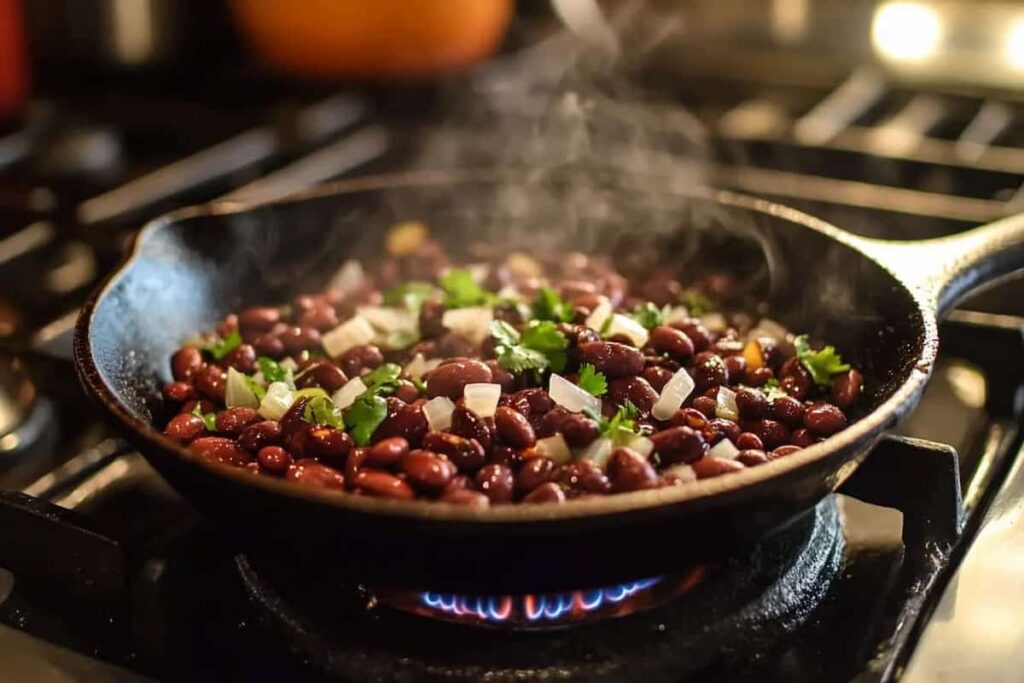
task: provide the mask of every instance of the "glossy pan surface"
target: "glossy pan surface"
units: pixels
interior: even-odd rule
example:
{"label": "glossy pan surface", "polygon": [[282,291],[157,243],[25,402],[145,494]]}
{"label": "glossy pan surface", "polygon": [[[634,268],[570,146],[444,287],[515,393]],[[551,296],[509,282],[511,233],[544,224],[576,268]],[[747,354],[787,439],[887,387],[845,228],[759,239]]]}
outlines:
{"label": "glossy pan surface", "polygon": [[[863,240],[794,210],[741,195],[675,189],[669,182],[638,178],[484,173],[466,171],[348,180],[286,201],[253,205],[217,204],[180,211],[152,222],[140,233],[128,258],[88,302],[77,325],[75,363],[86,390],[101,403],[158,471],[197,507],[232,528],[240,540],[259,543],[282,553],[334,564],[378,584],[501,591],[574,588],[657,574],[740,547],[800,516],[850,475],[879,437],[916,406],[937,353],[936,311],[979,282],[1010,271],[1021,262],[1021,226],[981,229],[971,242],[935,241],[930,248]],[[159,388],[170,378],[169,357],[182,340],[248,303],[276,301],[323,286],[346,258],[371,259],[381,251],[384,228],[398,220],[423,220],[454,253],[473,242],[507,243],[510,248],[583,250],[607,253],[636,269],[659,260],[686,273],[728,268],[753,300],[763,300],[771,317],[837,345],[843,356],[866,374],[866,389],[856,423],[825,442],[759,467],[682,486],[583,500],[561,505],[512,505],[480,510],[423,501],[393,501],[314,490],[204,462],[164,437],[154,423],[166,419]]]}

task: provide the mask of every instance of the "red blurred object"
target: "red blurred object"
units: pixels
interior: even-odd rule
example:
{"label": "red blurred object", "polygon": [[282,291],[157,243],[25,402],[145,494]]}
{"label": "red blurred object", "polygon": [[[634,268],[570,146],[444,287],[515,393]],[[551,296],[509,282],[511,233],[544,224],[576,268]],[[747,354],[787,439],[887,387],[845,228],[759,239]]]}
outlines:
{"label": "red blurred object", "polygon": [[19,111],[28,91],[28,65],[26,55],[26,47],[21,0],[0,0],[0,119],[12,115]]}

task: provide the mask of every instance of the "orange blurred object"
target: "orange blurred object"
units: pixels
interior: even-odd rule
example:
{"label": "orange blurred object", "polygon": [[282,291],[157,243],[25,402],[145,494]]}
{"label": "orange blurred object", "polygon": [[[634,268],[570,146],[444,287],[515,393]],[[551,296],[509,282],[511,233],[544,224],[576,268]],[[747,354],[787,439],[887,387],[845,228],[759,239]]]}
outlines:
{"label": "orange blurred object", "polygon": [[0,0],[0,118],[17,113],[27,94],[28,86],[28,66],[25,52],[24,27],[20,0]]}
{"label": "orange blurred object", "polygon": [[232,5],[241,33],[259,56],[279,70],[289,74],[319,78],[354,78],[358,79],[419,78],[462,69],[493,53],[504,35],[513,11],[513,0],[304,0],[292,3],[282,3],[275,0],[233,0]]}

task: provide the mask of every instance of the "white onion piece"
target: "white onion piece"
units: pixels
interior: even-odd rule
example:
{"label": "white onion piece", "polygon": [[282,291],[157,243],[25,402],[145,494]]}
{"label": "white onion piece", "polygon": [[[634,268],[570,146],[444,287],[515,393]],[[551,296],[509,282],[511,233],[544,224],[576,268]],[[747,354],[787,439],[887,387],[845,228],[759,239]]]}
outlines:
{"label": "white onion piece", "polygon": [[438,396],[426,402],[423,406],[423,412],[432,431],[442,431],[450,428],[452,420],[452,415],[456,405],[448,398],[444,396]]}
{"label": "white onion piece", "polygon": [[404,367],[404,373],[412,379],[419,379],[425,374],[435,369],[444,361],[439,358],[429,360],[425,359],[422,353],[417,353],[408,364]]}
{"label": "white onion piece", "polygon": [[550,377],[548,391],[551,399],[555,402],[571,412],[582,412],[584,408],[589,407],[600,415],[602,405],[600,399],[587,392],[558,374],[552,373]]}
{"label": "white onion piece", "polygon": [[622,334],[631,339],[635,346],[639,348],[644,346],[647,343],[649,336],[648,330],[635,320],[627,316],[620,314],[614,314],[611,319],[611,323],[608,328],[607,332],[602,336],[613,336],[618,334]]}
{"label": "white onion piece", "polygon": [[487,337],[489,333],[489,327],[493,319],[493,313],[491,307],[470,307],[445,311],[442,317],[442,326],[464,337],[474,344],[481,344]]}
{"label": "white onion piece", "polygon": [[679,478],[684,483],[688,483],[697,481],[697,476],[692,466],[685,464],[679,464],[663,470],[661,474],[664,476],[673,476]]}
{"label": "white onion piece", "polygon": [[331,399],[334,406],[340,410],[345,410],[355,402],[368,388],[365,384],[362,379],[357,377],[352,379],[340,388],[332,395]]}
{"label": "white onion piece", "polygon": [[290,371],[294,373],[298,368],[296,361],[292,357],[287,357],[279,363],[280,367],[286,370]]}
{"label": "white onion piece", "polygon": [[769,318],[762,318],[750,331],[747,336],[748,339],[754,339],[762,337],[768,337],[778,341],[784,341],[787,339],[789,332],[787,328],[776,321]]}
{"label": "white onion piece", "polygon": [[280,420],[291,406],[294,400],[294,395],[289,385],[283,382],[272,382],[268,388],[265,396],[259,406],[258,412],[263,418],[274,420]]}
{"label": "white onion piece", "polygon": [[595,440],[580,452],[580,458],[590,460],[601,467],[604,467],[608,459],[614,448],[612,440],[606,437],[602,437]]}
{"label": "white onion piece", "polygon": [[602,297],[600,301],[585,321],[586,326],[594,330],[599,332],[613,312],[613,308],[610,302],[606,297]]}
{"label": "white onion piece", "polygon": [[686,370],[681,368],[666,383],[652,409],[652,415],[659,420],[669,420],[695,388],[695,383]]}
{"label": "white onion piece", "polygon": [[357,315],[365,319],[374,327],[384,332],[394,332],[398,331],[409,332],[418,332],[418,313],[402,308],[379,306],[364,306],[357,309]]}
{"label": "white onion piece", "polygon": [[557,464],[565,464],[571,461],[571,452],[561,433],[553,436],[541,439],[536,442],[535,449],[537,455],[549,458]]}
{"label": "white onion piece", "polygon": [[260,403],[256,396],[251,390],[246,382],[244,375],[233,368],[229,367],[227,373],[225,397],[225,403],[227,407],[239,407],[258,408]]}
{"label": "white onion piece", "polygon": [[716,398],[716,416],[722,418],[736,422],[739,418],[739,413],[736,401],[736,394],[730,389],[724,386],[720,386]]}
{"label": "white onion piece", "polygon": [[672,323],[681,322],[687,320],[691,317],[687,308],[682,306],[676,306],[671,308],[670,308],[664,317],[664,325],[671,325]]}
{"label": "white onion piece", "polygon": [[376,333],[372,325],[365,319],[360,316],[355,316],[322,336],[322,345],[328,356],[333,358],[339,356],[353,347],[369,344],[375,337]]}
{"label": "white onion piece", "polygon": [[505,300],[522,301],[522,296],[517,287],[511,284],[507,284],[498,291],[496,295],[500,299]]}
{"label": "white onion piece", "polygon": [[728,438],[723,438],[713,447],[708,451],[707,455],[712,457],[731,460],[736,458],[740,451]]}
{"label": "white onion piece", "polygon": [[728,322],[722,314],[718,313],[708,313],[699,318],[701,324],[710,331],[718,333],[724,332],[728,327]]}
{"label": "white onion piece", "polygon": [[478,284],[483,284],[489,274],[490,266],[485,263],[475,263],[471,264],[467,264],[465,268],[469,273],[474,282]]}
{"label": "white onion piece", "polygon": [[469,383],[464,388],[465,407],[481,417],[489,417],[494,416],[501,393],[501,385],[493,383]]}
{"label": "white onion piece", "polygon": [[339,269],[332,277],[327,288],[343,292],[350,292],[362,286],[366,280],[365,273],[359,261],[353,259],[349,259],[343,263]]}
{"label": "white onion piece", "polygon": [[640,435],[636,435],[626,443],[626,448],[627,447],[643,456],[644,458],[648,458],[654,450],[654,442],[645,436]]}

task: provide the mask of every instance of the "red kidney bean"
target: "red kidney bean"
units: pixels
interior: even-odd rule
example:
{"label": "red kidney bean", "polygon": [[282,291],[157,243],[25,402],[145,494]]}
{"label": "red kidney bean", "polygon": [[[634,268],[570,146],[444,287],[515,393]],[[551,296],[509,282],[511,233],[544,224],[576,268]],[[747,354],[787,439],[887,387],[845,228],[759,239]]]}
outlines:
{"label": "red kidney bean", "polygon": [[415,493],[411,486],[401,479],[385,471],[363,468],[355,474],[353,485],[356,491],[370,496],[394,499],[410,500],[415,497]]}
{"label": "red kidney bean", "polygon": [[320,347],[320,334],[316,329],[309,327],[288,327],[277,335],[283,344],[286,352],[296,354],[302,351]]}
{"label": "red kidney bean", "polygon": [[555,480],[563,489],[572,494],[589,493],[605,494],[611,492],[611,485],[606,474],[600,467],[590,460],[576,460],[561,466],[555,472]]}
{"label": "red kidney bean", "polygon": [[760,387],[765,385],[768,381],[770,379],[774,378],[774,374],[770,368],[766,367],[761,367],[754,369],[748,369],[746,377],[747,384],[753,387]]}
{"label": "red kidney bean", "polygon": [[558,430],[571,448],[584,448],[599,437],[599,429],[597,423],[581,414],[575,413],[570,413],[561,419]]}
{"label": "red kidney bean", "polygon": [[747,467],[751,467],[769,462],[769,456],[761,449],[742,449],[735,459]]}
{"label": "red kidney bean", "polygon": [[299,327],[315,329],[320,332],[327,331],[337,326],[339,322],[335,309],[328,303],[324,301],[314,303],[311,308],[301,311],[297,319],[297,324]]}
{"label": "red kidney bean", "polygon": [[813,381],[808,371],[794,357],[786,361],[780,370],[780,385],[783,390],[791,396],[799,400],[805,399],[813,387]]}
{"label": "red kidney bean", "polygon": [[769,408],[768,401],[763,393],[754,389],[745,388],[741,388],[736,391],[736,402],[740,417],[744,420],[751,420],[760,419],[766,416]]}
{"label": "red kidney bean", "polygon": [[191,384],[184,382],[176,381],[164,385],[162,392],[164,399],[171,403],[179,404],[196,397],[196,393],[194,388]]}
{"label": "red kidney bean", "polygon": [[338,359],[338,364],[347,377],[358,377],[366,370],[371,370],[376,368],[384,362],[384,355],[376,345],[359,345],[346,350]]}
{"label": "red kidney bean", "polygon": [[198,349],[191,347],[182,347],[171,356],[171,363],[172,375],[176,381],[185,381],[191,379],[198,370],[203,366],[203,362],[201,353]]}
{"label": "red kidney bean", "polygon": [[216,410],[216,406],[210,401],[206,399],[197,400],[189,400],[182,404],[178,412],[181,413],[193,413],[194,410],[197,403],[201,405],[201,412],[205,414],[213,412]]}
{"label": "red kidney bean", "polygon": [[831,397],[834,403],[841,408],[847,408],[851,405],[859,398],[863,385],[863,378],[860,372],[854,368],[849,370],[832,378],[831,391]]}
{"label": "red kidney bean", "polygon": [[516,493],[521,496],[526,495],[538,487],[554,479],[557,466],[551,459],[544,457],[535,457],[527,460],[520,469],[515,484]]}
{"label": "red kidney bean", "polygon": [[847,427],[847,421],[845,416],[839,408],[831,404],[819,404],[806,410],[804,417],[804,426],[813,433],[820,436],[829,436]]}
{"label": "red kidney bean", "polygon": [[515,483],[514,473],[506,466],[492,463],[484,466],[476,474],[475,481],[478,489],[494,504],[506,503],[511,502]]}
{"label": "red kidney bean", "polygon": [[744,464],[736,460],[732,460],[723,458],[705,457],[691,464],[697,479],[702,479],[716,476],[745,469]]}
{"label": "red kidney bean", "polygon": [[427,420],[421,405],[413,404],[405,404],[395,397],[388,397],[389,410],[388,415],[372,435],[373,443],[391,437],[404,437],[412,447],[417,447],[422,441],[429,428]]}
{"label": "red kidney bean", "polygon": [[354,445],[351,436],[342,430],[324,426],[315,427],[311,425],[308,429],[305,439],[305,444],[308,452],[318,459],[334,467],[343,467],[346,458]]}
{"label": "red kidney bean", "polygon": [[341,472],[331,467],[322,464],[312,459],[299,459],[289,466],[286,473],[286,478],[296,483],[314,488],[325,488],[339,490],[343,490],[345,485],[344,477]]}
{"label": "red kidney bean", "polygon": [[609,379],[638,375],[644,370],[644,355],[637,349],[620,343],[604,341],[582,343],[579,347],[580,361],[592,364]]}
{"label": "red kidney bean", "polygon": [[164,434],[169,438],[182,443],[187,443],[197,438],[205,432],[205,425],[202,419],[195,415],[187,413],[182,413],[174,416],[168,423],[164,430]]}
{"label": "red kidney bean", "polygon": [[239,444],[246,450],[252,452],[256,452],[267,446],[277,444],[281,437],[282,430],[279,422],[268,420],[251,424],[242,431],[239,437]]}
{"label": "red kidney bean", "polygon": [[444,492],[446,492],[458,489],[464,489],[475,490],[475,482],[471,476],[463,474],[458,474],[452,478],[450,482],[445,487]]}
{"label": "red kidney bean", "polygon": [[654,443],[654,449],[659,455],[663,464],[668,465],[680,463],[691,463],[703,457],[708,449],[708,445],[702,434],[686,426],[680,426],[670,428],[653,434],[649,437]]}
{"label": "red kidney bean", "polygon": [[607,465],[607,471],[613,491],[620,492],[639,490],[656,487],[658,480],[658,475],[647,459],[629,448],[618,448],[611,453]]}
{"label": "red kidney bean", "polygon": [[572,414],[567,410],[560,406],[556,406],[542,416],[534,415],[531,419],[534,425],[536,434],[538,438],[544,438],[549,437],[562,430],[562,423]]}
{"label": "red kidney bean", "polygon": [[695,358],[695,365],[692,371],[692,375],[696,386],[696,390],[701,392],[729,383],[729,376],[728,371],[721,357],[705,351]]}
{"label": "red kidney bean", "polygon": [[558,327],[561,332],[565,335],[570,349],[575,349],[584,344],[601,341],[600,335],[595,331],[584,325],[560,323]]}
{"label": "red kidney bean", "polygon": [[409,452],[402,460],[401,464],[402,470],[407,476],[409,483],[422,490],[433,492],[439,491],[448,485],[457,472],[455,465],[439,454],[431,451],[417,449]]}
{"label": "red kidney bean", "polygon": [[565,501],[565,495],[561,488],[553,482],[547,482],[535,488],[522,499],[522,503],[529,504],[552,503],[561,503]]}
{"label": "red kidney bean", "polygon": [[503,465],[515,471],[519,469],[524,461],[522,453],[511,446],[501,445],[497,445],[493,447],[491,455],[488,461],[490,463]]}
{"label": "red kidney bean", "polygon": [[525,401],[528,407],[524,414],[528,417],[532,414],[545,414],[554,408],[555,404],[545,390],[540,388],[528,388],[514,393],[510,398],[510,406],[519,410],[518,405]]}
{"label": "red kidney bean", "polygon": [[236,466],[243,466],[251,460],[251,456],[238,445],[234,440],[223,437],[201,437],[191,442],[189,449],[196,453],[202,458],[206,460]]}
{"label": "red kidney bean", "polygon": [[461,357],[467,357],[474,354],[477,348],[473,343],[461,335],[454,332],[449,332],[438,339],[437,352],[441,355],[448,358]]}
{"label": "red kidney bean", "polygon": [[686,426],[694,430],[699,431],[703,430],[708,425],[708,420],[706,415],[700,411],[693,408],[684,408],[676,411],[670,419],[668,423],[670,427]]}
{"label": "red kidney bean", "polygon": [[809,430],[803,427],[801,427],[794,430],[793,431],[790,439],[793,445],[803,448],[805,448],[819,442],[821,438],[816,436]]}
{"label": "red kidney bean", "polygon": [[772,403],[770,409],[770,414],[772,418],[788,426],[793,427],[801,426],[803,423],[805,411],[804,405],[798,400],[791,396],[777,397]]}
{"label": "red kidney bean", "polygon": [[791,444],[786,444],[788,445],[779,446],[769,453],[769,459],[776,459],[796,452],[803,449],[800,446]]}
{"label": "red kidney bean", "polygon": [[660,393],[665,386],[674,374],[673,371],[665,367],[648,365],[644,370],[642,374],[643,378],[650,384],[655,391]]}
{"label": "red kidney bean", "polygon": [[671,326],[685,333],[691,341],[696,352],[706,351],[710,346],[712,342],[712,335],[698,320],[692,319],[685,320],[672,323]]}
{"label": "red kidney bean", "polygon": [[217,432],[227,435],[237,435],[241,433],[245,427],[257,421],[259,417],[255,409],[244,407],[235,407],[226,409],[217,413],[215,420],[216,428]]}
{"label": "red kidney bean", "polygon": [[244,374],[251,374],[255,372],[257,368],[257,356],[253,347],[249,344],[241,344],[226,355],[223,361],[225,365],[234,369]]}
{"label": "red kidney bean", "polygon": [[536,442],[536,436],[533,428],[525,417],[520,413],[508,407],[498,407],[495,413],[495,424],[499,437],[506,443],[515,448],[529,448],[534,446]]}
{"label": "red kidney bean", "polygon": [[790,434],[789,429],[780,422],[769,419],[761,419],[746,424],[745,431],[751,432],[760,438],[764,447],[771,449],[788,441]]}
{"label": "red kidney bean", "polygon": [[[710,421],[708,425],[705,429],[705,436],[711,443],[712,439],[709,437],[710,431],[727,438],[735,444],[736,440],[740,437],[742,430],[735,422],[721,418],[717,418]],[[717,442],[719,438],[714,438],[713,441]]]}
{"label": "red kidney bean", "polygon": [[276,475],[284,475],[293,463],[293,459],[290,453],[284,449],[278,446],[265,446],[258,451],[257,456],[258,463],[262,469]]}
{"label": "red kidney bean", "polygon": [[400,462],[410,451],[410,447],[408,441],[402,437],[390,437],[377,442],[371,447],[365,458],[365,463],[370,466],[378,468],[389,468]]}
{"label": "red kidney bean", "polygon": [[489,360],[485,362],[492,374],[492,382],[500,385],[502,392],[508,393],[514,388],[515,376],[500,366],[496,360]]}
{"label": "red kidney bean", "polygon": [[489,507],[491,501],[486,495],[474,490],[462,488],[446,490],[437,500],[452,504],[472,507],[485,508]]}
{"label": "red kidney bean", "polygon": [[346,461],[344,469],[344,474],[349,488],[353,488],[356,473],[362,468],[369,453],[370,447],[364,447],[356,446],[351,451]]}
{"label": "red kidney bean", "polygon": [[654,404],[660,398],[658,393],[643,377],[626,377],[614,379],[609,382],[608,397],[616,404],[623,405],[627,399],[632,402],[639,411],[640,417],[645,418],[649,416]]}
{"label": "red kidney bean", "polygon": [[729,377],[729,381],[735,384],[744,382],[747,374],[747,363],[743,356],[739,355],[728,355],[723,360]]}
{"label": "red kidney bean", "polygon": [[446,432],[430,431],[423,437],[423,447],[428,450],[443,454],[462,472],[474,472],[483,466],[486,461],[486,454],[481,444],[475,438],[469,438]]}
{"label": "red kidney bean", "polygon": [[242,332],[266,332],[272,329],[281,319],[280,309],[273,307],[252,307],[242,312],[238,317],[238,323],[239,327]]}
{"label": "red kidney bean", "polygon": [[283,356],[285,352],[285,348],[283,342],[274,335],[268,333],[255,336],[251,339],[251,344],[258,355],[267,356],[271,358],[279,358]]}
{"label": "red kidney bean", "polygon": [[433,300],[424,301],[420,309],[419,318],[419,324],[420,334],[425,338],[438,338],[442,336],[446,333],[446,328],[443,326],[442,321],[446,308],[442,302]]}
{"label": "red kidney bean", "polygon": [[669,326],[659,326],[652,329],[650,333],[649,344],[656,351],[668,354],[674,358],[684,361],[690,358],[695,352],[694,344],[684,331]]}
{"label": "red kidney bean", "polygon": [[319,386],[331,395],[347,383],[348,378],[342,370],[329,361],[315,361],[301,371],[301,375],[296,380],[296,386],[301,389]]}
{"label": "red kidney bean", "polygon": [[452,415],[452,423],[449,431],[453,434],[469,439],[475,439],[483,449],[485,454],[491,450],[493,445],[493,431],[488,423],[473,412],[463,406],[457,406]]}
{"label": "red kidney bean", "polygon": [[225,398],[226,384],[226,372],[218,366],[210,364],[203,367],[196,372],[194,378],[194,384],[199,393],[205,397],[218,403],[223,403]]}
{"label": "red kidney bean", "polygon": [[442,365],[429,373],[427,380],[427,395],[431,397],[446,396],[451,399],[456,400],[462,397],[465,386],[471,383],[489,383],[492,379],[491,369],[485,363],[476,360],[460,360]]}
{"label": "red kidney bean", "polygon": [[740,450],[763,450],[764,446],[761,440],[757,435],[750,432],[742,432],[733,444]]}

